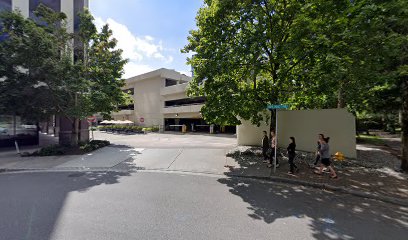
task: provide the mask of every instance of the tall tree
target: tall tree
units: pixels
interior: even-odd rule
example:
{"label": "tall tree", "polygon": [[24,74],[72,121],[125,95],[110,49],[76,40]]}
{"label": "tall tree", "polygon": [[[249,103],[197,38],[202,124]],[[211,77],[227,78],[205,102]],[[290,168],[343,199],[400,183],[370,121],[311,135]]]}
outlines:
{"label": "tall tree", "polygon": [[284,0],[259,0],[251,1],[239,0],[207,0],[196,16],[197,30],[192,30],[188,38],[189,43],[182,51],[187,52],[194,52],[194,57],[188,60],[194,69],[194,78],[190,84],[189,95],[204,95],[208,98],[202,110],[204,118],[209,121],[221,124],[238,124],[240,118],[251,121],[258,124],[262,121],[268,121],[265,112],[267,104],[273,104],[284,103],[290,96],[293,89],[302,87],[303,78],[302,67],[310,61],[313,53],[308,45],[314,37],[313,32],[308,24],[309,20],[305,14],[310,6],[308,1]]}
{"label": "tall tree", "polygon": [[107,114],[126,102],[129,97],[120,89],[124,84],[122,79],[123,67],[126,62],[121,56],[121,50],[116,49],[116,40],[112,38],[112,33],[108,26],[104,26],[102,30],[98,33],[92,21],[92,17],[87,10],[81,17],[81,28],[78,39],[81,43],[81,47],[82,55],[77,55],[74,62],[74,35],[67,32],[65,18],[65,14],[55,12],[41,4],[36,11],[37,20],[25,19],[19,12],[5,12],[0,15],[0,20],[3,24],[2,33],[7,36],[0,44],[0,101],[0,109],[2,114],[15,114],[29,118],[43,118],[55,114],[66,117],[72,122],[73,128],[72,143],[76,144],[78,140],[79,120],[98,112]]}

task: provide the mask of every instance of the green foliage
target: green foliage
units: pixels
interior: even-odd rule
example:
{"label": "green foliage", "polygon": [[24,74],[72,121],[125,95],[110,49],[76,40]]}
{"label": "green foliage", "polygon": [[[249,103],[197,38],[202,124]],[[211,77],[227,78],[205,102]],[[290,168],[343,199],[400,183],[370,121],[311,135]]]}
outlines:
{"label": "green foliage", "polygon": [[159,130],[159,128],[157,127],[149,127],[145,128],[142,128],[142,131],[145,132],[158,132]]}
{"label": "green foliage", "polygon": [[377,145],[385,145],[385,144],[384,140],[378,137],[379,136],[369,135],[361,135],[361,134],[356,137],[356,139],[357,143],[361,143]]}
{"label": "green foliage", "polygon": [[35,152],[30,155],[35,156],[49,156],[64,155],[67,148],[59,145],[52,145],[40,149],[40,150]]}
{"label": "green foliage", "polygon": [[92,141],[85,143],[81,144],[79,148],[84,151],[87,152],[93,151],[100,148],[110,145],[110,142],[106,140],[92,140]]}
{"label": "green foliage", "polygon": [[159,131],[159,127],[155,126],[151,127],[133,126],[121,125],[107,125],[105,126],[98,126],[99,130],[104,131],[119,131],[134,132],[138,133],[143,132],[157,132]]}
{"label": "green foliage", "polygon": [[[60,90],[56,87],[63,85],[65,79],[69,78],[70,74],[73,69],[69,59],[68,53],[64,50],[66,46],[62,38],[67,36],[60,32],[66,32],[64,19],[66,15],[60,14],[51,14],[41,3],[37,11],[40,21],[50,23],[49,28],[43,25],[39,25],[31,19],[25,19],[20,13],[12,12],[2,12],[0,15],[0,20],[3,24],[2,32],[0,34],[4,34],[8,37],[0,43],[0,78],[4,79],[0,83],[0,109],[2,113],[11,114],[15,113],[25,118],[36,120],[42,119],[58,111],[58,104],[55,100],[55,96]],[[51,31],[51,26],[55,26],[54,31]],[[44,16],[50,17],[46,21]]]}
{"label": "green foliage", "polygon": [[110,142],[105,140],[91,140],[93,141],[79,143],[79,146],[70,146],[52,145],[42,148],[39,150],[27,156],[56,156],[60,155],[77,154],[82,154],[90,152],[106,146],[110,145]]}
{"label": "green foliage", "polygon": [[[112,32],[106,24],[98,33],[91,15],[86,9],[80,16],[81,21],[79,33],[71,34],[67,32],[65,14],[56,12],[40,4],[35,13],[38,20],[26,19],[18,12],[1,12],[0,19],[3,26],[0,34],[4,34],[8,37],[0,43],[0,104],[0,113],[15,114],[35,121],[45,119],[54,114],[60,115],[68,118],[76,125],[74,132],[78,132],[78,120],[98,112],[104,115],[108,114],[119,106],[128,103],[131,99],[120,89],[125,84],[121,77],[123,73],[123,66],[128,61],[121,58],[122,50],[116,49],[117,42],[112,36]],[[76,45],[71,44],[76,40]]]}
{"label": "green foliage", "polygon": [[[303,107],[297,102],[303,102],[306,97],[299,94],[307,88],[314,85],[310,77],[312,66],[316,61],[315,57],[324,50],[324,37],[318,38],[319,24],[322,23],[328,10],[334,11],[337,6],[336,1],[329,1],[330,4],[320,1],[299,1],[259,0],[253,1],[237,0],[224,0],[222,1],[205,1],[205,5],[199,10],[196,19],[198,29],[190,31],[189,42],[182,51],[187,52],[192,52],[196,55],[188,61],[194,67],[194,78],[190,84],[189,95],[206,96],[207,101],[202,109],[203,117],[209,122],[220,124],[238,124],[240,118],[257,123],[268,120],[265,109],[268,104],[292,103],[294,107]],[[323,98],[316,97],[318,91],[312,96],[308,96],[312,103],[325,104]]]}

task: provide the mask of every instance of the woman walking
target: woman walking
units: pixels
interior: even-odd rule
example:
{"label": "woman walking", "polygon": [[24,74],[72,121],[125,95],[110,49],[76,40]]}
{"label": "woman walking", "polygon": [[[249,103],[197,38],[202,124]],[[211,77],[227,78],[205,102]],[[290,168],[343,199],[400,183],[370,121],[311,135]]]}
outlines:
{"label": "woman walking", "polygon": [[296,155],[296,146],[295,139],[294,137],[290,137],[291,143],[288,145],[287,150],[289,160],[290,170],[288,173],[290,174],[294,174],[294,173],[295,168],[297,173],[299,169],[298,168],[295,164],[294,161],[294,159]]}
{"label": "woman walking", "polygon": [[329,145],[328,143],[330,138],[328,137],[321,139],[320,141],[319,139],[321,146],[319,153],[321,157],[321,163],[320,167],[318,171],[315,171],[315,173],[321,175],[324,167],[326,167],[330,170],[331,176],[329,177],[333,178],[337,178],[337,175],[335,171],[331,165],[330,154],[330,150]]}

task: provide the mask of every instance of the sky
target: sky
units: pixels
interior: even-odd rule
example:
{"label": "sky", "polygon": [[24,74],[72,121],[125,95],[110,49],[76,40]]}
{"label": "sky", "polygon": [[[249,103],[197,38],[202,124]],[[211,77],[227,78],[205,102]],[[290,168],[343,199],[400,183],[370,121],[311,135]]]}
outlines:
{"label": "sky", "polygon": [[188,43],[187,39],[190,30],[196,29],[195,21],[195,17],[198,10],[203,4],[203,0],[90,0],[89,7],[95,19],[95,25],[100,29],[106,22],[113,31],[113,35],[118,41],[118,48],[123,49],[123,57],[129,60],[124,69],[125,73],[123,77],[127,78],[151,71],[161,68],[173,69],[187,75],[191,76],[191,67],[187,65],[186,59],[191,54],[183,54],[179,51]]}

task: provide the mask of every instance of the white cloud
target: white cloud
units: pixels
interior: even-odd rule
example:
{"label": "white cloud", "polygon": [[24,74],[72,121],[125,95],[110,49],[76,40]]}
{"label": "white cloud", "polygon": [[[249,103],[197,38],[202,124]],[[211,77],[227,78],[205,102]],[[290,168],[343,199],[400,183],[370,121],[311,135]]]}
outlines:
{"label": "white cloud", "polygon": [[192,76],[191,72],[187,71],[179,71],[180,73],[190,77]]}
{"label": "white cloud", "polygon": [[154,70],[153,68],[148,65],[143,64],[139,64],[132,62],[128,62],[124,67],[125,74],[123,76],[124,80],[125,79],[138,75],[149,72]]}
{"label": "white cloud", "polygon": [[117,22],[109,17],[106,21],[99,17],[95,17],[95,24],[98,29],[100,29],[106,24],[108,24],[113,33],[113,37],[118,40],[117,48],[122,49],[123,51],[122,57],[128,59],[129,59],[129,63],[125,66],[125,77],[129,77],[152,70],[154,69],[142,61],[154,60],[159,61],[157,65],[164,64],[169,64],[173,62],[174,58],[170,55],[166,56],[163,52],[164,49],[162,41],[156,41],[154,37],[148,35],[144,36],[136,36],[130,31],[126,25]]}

